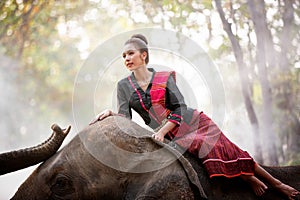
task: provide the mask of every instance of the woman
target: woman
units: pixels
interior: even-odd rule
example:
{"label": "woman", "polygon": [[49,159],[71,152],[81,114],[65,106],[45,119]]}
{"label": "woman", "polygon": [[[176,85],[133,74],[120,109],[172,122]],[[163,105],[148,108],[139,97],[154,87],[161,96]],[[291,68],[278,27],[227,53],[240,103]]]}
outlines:
{"label": "woman", "polygon": [[[183,97],[175,83],[175,72],[157,72],[152,69],[148,69],[149,56],[147,44],[147,39],[142,35],[138,34],[133,36],[125,43],[123,53],[124,63],[127,68],[132,74],[118,82],[117,99],[118,97],[118,115],[124,115],[130,119],[132,116],[131,109],[133,109],[142,117],[146,124],[154,130],[153,138],[163,142],[164,138],[172,139],[178,144],[200,158],[210,177],[220,176],[231,177],[235,177],[239,176],[250,184],[256,195],[260,196],[266,191],[267,186],[260,180],[256,176],[260,177],[267,181],[270,185],[286,195],[290,200],[300,193],[297,190],[281,182],[273,177],[254,161],[247,152],[242,150],[226,138],[213,121],[202,112],[187,107]],[[91,124],[112,115],[117,115],[110,110],[105,110],[97,115]]]}

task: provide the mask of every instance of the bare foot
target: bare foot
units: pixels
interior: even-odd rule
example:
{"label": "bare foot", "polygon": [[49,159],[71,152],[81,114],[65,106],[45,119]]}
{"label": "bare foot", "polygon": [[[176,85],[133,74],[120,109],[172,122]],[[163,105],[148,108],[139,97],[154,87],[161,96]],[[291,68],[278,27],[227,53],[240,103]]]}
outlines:
{"label": "bare foot", "polygon": [[263,195],[268,188],[264,183],[254,176],[244,175],[241,176],[243,180],[244,180],[250,184],[254,192],[257,196],[259,196]]}
{"label": "bare foot", "polygon": [[291,200],[292,200],[298,195],[300,195],[300,192],[295,189],[294,188],[290,186],[280,182],[279,184],[274,186],[274,188],[275,188],[284,194]]}

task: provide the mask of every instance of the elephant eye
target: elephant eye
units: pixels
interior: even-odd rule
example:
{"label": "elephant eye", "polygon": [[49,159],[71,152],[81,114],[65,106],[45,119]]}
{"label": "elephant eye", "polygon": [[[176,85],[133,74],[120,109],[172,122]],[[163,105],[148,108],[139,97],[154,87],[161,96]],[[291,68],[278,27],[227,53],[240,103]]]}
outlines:
{"label": "elephant eye", "polygon": [[56,181],[54,186],[57,187],[62,188],[67,187],[68,181],[67,179],[63,178],[58,178]]}
{"label": "elephant eye", "polygon": [[58,175],[55,179],[51,187],[51,190],[54,195],[59,196],[64,196],[70,194],[74,192],[74,188],[73,187],[72,182],[69,178],[69,177],[62,175]]}

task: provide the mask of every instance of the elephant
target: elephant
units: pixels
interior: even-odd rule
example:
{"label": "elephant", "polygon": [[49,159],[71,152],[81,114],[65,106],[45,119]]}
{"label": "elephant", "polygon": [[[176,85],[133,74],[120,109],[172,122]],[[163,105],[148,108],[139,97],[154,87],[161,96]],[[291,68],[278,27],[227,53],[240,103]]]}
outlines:
{"label": "elephant", "polygon": [[[88,126],[81,131],[66,145],[62,149],[55,153],[61,144],[64,138],[69,131],[70,127],[63,131],[57,125],[51,126],[58,139],[51,139],[36,147],[7,153],[0,155],[1,174],[12,172],[37,163],[42,162],[22,184],[12,199],[17,200],[50,199],[48,200],[77,199],[158,199],[166,200],[179,199],[188,199],[231,200],[242,199],[246,200],[263,199],[277,200],[285,198],[271,188],[261,197],[256,196],[248,185],[238,178],[209,178],[199,159],[184,150],[171,141],[167,144],[157,141],[151,137],[152,132],[140,126],[131,120],[121,116],[111,116]],[[300,166],[276,167],[262,166],[277,178],[299,190],[300,186]],[[48,155],[38,156],[32,155],[32,151],[37,151],[45,146],[44,151],[49,151]],[[10,158],[14,160],[14,166],[11,166]],[[20,160],[18,154],[23,154]]]}

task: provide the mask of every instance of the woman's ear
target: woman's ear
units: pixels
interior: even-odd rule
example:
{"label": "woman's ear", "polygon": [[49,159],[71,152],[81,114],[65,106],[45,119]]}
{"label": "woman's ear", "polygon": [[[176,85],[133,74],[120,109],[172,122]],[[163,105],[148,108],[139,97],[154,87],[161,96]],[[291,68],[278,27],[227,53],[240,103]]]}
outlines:
{"label": "woman's ear", "polygon": [[148,56],[146,51],[144,51],[141,55],[144,61],[145,59],[146,61],[147,56]]}

